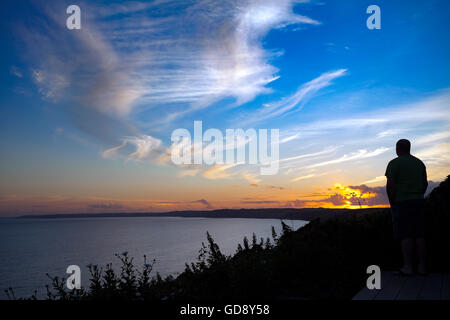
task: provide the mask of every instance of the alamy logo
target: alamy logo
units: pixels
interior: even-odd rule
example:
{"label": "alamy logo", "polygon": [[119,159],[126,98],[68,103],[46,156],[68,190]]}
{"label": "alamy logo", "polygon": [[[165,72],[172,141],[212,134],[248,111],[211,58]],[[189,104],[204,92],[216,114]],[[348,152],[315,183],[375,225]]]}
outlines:
{"label": "alamy logo", "polygon": [[81,271],[79,266],[77,265],[71,265],[67,267],[66,273],[71,275],[67,278],[66,285],[69,290],[77,289],[81,289]]}
{"label": "alamy logo", "polygon": [[277,173],[279,168],[279,129],[270,129],[270,142],[268,129],[260,129],[257,131],[252,128],[245,131],[242,129],[226,129],[225,135],[218,129],[213,128],[207,129],[203,134],[202,121],[194,121],[194,140],[191,139],[191,134],[187,129],[181,128],[174,130],[171,136],[172,143],[171,152],[171,158],[173,163],[177,165],[205,164],[209,165],[218,164],[248,164],[261,165],[260,170],[260,175],[273,175]]}
{"label": "alamy logo", "polygon": [[367,288],[370,290],[377,289],[381,289],[381,271],[379,266],[377,265],[371,265],[366,269],[367,274],[371,274],[368,278],[366,282]]}
{"label": "alamy logo", "polygon": [[81,10],[79,6],[77,5],[71,5],[67,7],[66,12],[66,13],[71,15],[66,19],[66,25],[69,30],[77,29],[81,29]]}
{"label": "alamy logo", "polygon": [[366,12],[367,14],[371,14],[368,18],[366,22],[367,28],[370,30],[377,29],[381,29],[381,10],[379,6],[375,5],[371,5],[367,8]]}

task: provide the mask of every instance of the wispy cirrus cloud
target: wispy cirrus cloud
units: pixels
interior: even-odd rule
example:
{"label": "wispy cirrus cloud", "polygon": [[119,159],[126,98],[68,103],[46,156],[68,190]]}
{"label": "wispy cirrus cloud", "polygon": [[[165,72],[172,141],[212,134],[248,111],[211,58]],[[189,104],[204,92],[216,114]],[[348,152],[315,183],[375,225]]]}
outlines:
{"label": "wispy cirrus cloud", "polygon": [[432,143],[441,142],[450,142],[450,126],[449,126],[445,128],[444,129],[443,127],[444,131],[436,132],[429,134],[426,135],[419,138],[415,141],[415,144],[420,146],[424,146],[428,145]]}
{"label": "wispy cirrus cloud", "polygon": [[105,158],[113,158],[117,157],[120,150],[124,149],[128,146],[132,146],[132,149],[127,156],[128,160],[140,161],[149,160],[154,160],[164,152],[166,148],[164,146],[161,140],[147,135],[142,135],[140,136],[133,137],[128,137],[124,138],[121,144],[117,146],[113,147],[102,152],[102,156]]}
{"label": "wispy cirrus cloud", "polygon": [[279,160],[280,163],[285,162],[289,162],[302,159],[309,158],[314,158],[332,153],[333,152],[337,149],[337,147],[331,146],[320,151],[311,153],[302,154],[290,157],[283,158]]}
{"label": "wispy cirrus cloud", "polygon": [[305,175],[299,176],[290,180],[293,182],[296,182],[297,181],[309,179],[316,176],[316,174],[309,174]]}
{"label": "wispy cirrus cloud", "polygon": [[309,170],[305,173],[290,180],[292,182],[302,181],[305,180],[313,178],[315,178],[323,176],[331,175],[341,171],[341,170],[326,171],[324,172],[313,169],[314,170]]}
{"label": "wispy cirrus cloud", "polygon": [[229,169],[234,167],[238,164],[230,164],[222,165],[216,164],[209,167],[202,171],[202,176],[206,178],[211,180],[227,178],[231,176],[231,174],[227,172],[227,169]]}
{"label": "wispy cirrus cloud", "polygon": [[361,184],[369,184],[373,183],[384,182],[386,181],[386,177],[384,176],[378,176],[374,178],[373,179],[362,182]]}
{"label": "wispy cirrus cloud", "polygon": [[162,1],[159,0],[155,1],[144,2],[136,1],[128,1],[124,3],[110,3],[107,5],[103,5],[99,7],[96,13],[100,16],[105,17],[112,17],[116,15],[124,15],[136,13],[144,11],[159,4],[166,2],[171,2],[169,1]]}
{"label": "wispy cirrus cloud", "polygon": [[[286,128],[291,134],[298,134],[304,138],[314,136],[327,135],[331,132],[336,133],[340,132],[354,135],[355,130],[360,130],[373,129],[374,131],[369,132],[371,137],[382,138],[388,138],[393,136],[406,135],[410,134],[411,130],[416,128],[420,125],[429,124],[440,122],[448,123],[450,120],[450,109],[446,107],[450,104],[450,89],[446,89],[408,103],[385,106],[380,106],[374,111],[361,111],[351,115],[341,116],[337,115],[330,119],[327,117],[299,125]],[[447,132],[447,125],[435,126],[429,134],[443,131]],[[367,135],[363,137],[366,139]]]}
{"label": "wispy cirrus cloud", "polygon": [[312,80],[300,86],[296,92],[290,96],[284,98],[277,102],[265,104],[264,108],[260,109],[258,113],[254,115],[248,120],[244,121],[245,124],[258,122],[281,116],[294,111],[299,111],[310,98],[320,90],[330,85],[334,79],[336,79],[345,75],[348,69],[339,69],[339,70],[327,72]]}
{"label": "wispy cirrus cloud", "polygon": [[[378,156],[376,160],[364,161],[365,172],[375,170],[375,174],[365,176],[362,170],[362,177],[354,182],[374,183],[383,181],[373,179],[382,175],[389,160],[395,156],[395,152],[388,152],[388,148],[393,151],[396,141],[401,138],[408,138],[412,144],[412,153],[422,159],[427,166],[430,178],[436,180],[441,180],[447,175],[450,164],[448,160],[450,154],[446,145],[449,141],[448,126],[450,119],[450,109],[446,106],[450,105],[450,91],[446,89],[415,99],[411,102],[395,104],[387,106],[377,106],[376,110],[363,110],[349,114],[341,115],[337,112],[331,120],[328,116],[285,128],[290,135],[300,135],[299,143],[307,143],[311,146],[321,145],[325,142],[329,145],[338,145],[341,153],[333,152],[323,155],[323,159],[313,158],[298,159],[302,162],[309,161],[300,167],[301,173],[291,179],[308,176],[328,165],[342,165],[345,169],[345,164]],[[292,167],[288,161],[284,167]],[[367,149],[368,145],[372,145],[372,149]],[[299,183],[307,178],[301,178]],[[295,167],[299,165],[294,161]]]}
{"label": "wispy cirrus cloud", "polygon": [[[206,1],[189,2],[186,9],[177,11],[169,18],[175,18],[176,22],[168,18],[156,19],[157,25],[153,22],[149,27],[156,28],[156,32],[141,34],[142,29],[136,28],[136,21],[132,22],[135,34],[126,33],[126,39],[139,40],[140,48],[135,57],[142,70],[152,70],[145,75],[140,75],[142,80],[151,90],[143,96],[143,101],[151,106],[160,105],[161,101],[170,106],[165,121],[171,121],[183,115],[206,107],[226,97],[235,98],[235,105],[240,105],[251,100],[259,94],[271,92],[266,85],[277,79],[277,69],[267,62],[275,55],[262,47],[262,37],[271,29],[283,28],[293,24],[318,25],[319,21],[293,13],[294,0],[245,1],[229,0],[217,2]],[[178,108],[179,103],[188,103],[188,107]],[[115,35],[114,41],[123,41],[119,35]],[[148,25],[147,19],[142,23]]]}
{"label": "wispy cirrus cloud", "polygon": [[449,174],[450,162],[450,141],[447,140],[440,143],[437,143],[426,146],[421,146],[415,154],[419,158],[424,161],[427,166],[427,171],[428,179],[437,180],[443,180]]}
{"label": "wispy cirrus cloud", "polygon": [[[241,105],[262,94],[271,92],[267,85],[278,78],[277,69],[268,62],[277,54],[262,47],[262,39],[270,30],[286,28],[291,25],[320,25],[319,21],[293,12],[294,5],[305,1],[289,0],[228,0],[213,2],[208,0],[179,2],[160,0],[150,2],[132,1],[120,4],[97,5],[90,2],[80,3],[83,8],[83,28],[69,33],[59,12],[65,12],[64,4],[51,5],[43,2],[39,5],[46,23],[24,25],[19,29],[33,72],[32,76],[39,91],[47,99],[64,103],[71,106],[69,113],[80,130],[110,144],[131,135],[141,136],[144,127],[155,129],[169,124],[183,115],[205,108],[222,99],[231,98],[234,105]],[[147,114],[136,122],[138,112]]]}
{"label": "wispy cirrus cloud", "polygon": [[11,74],[19,78],[22,78],[23,77],[23,73],[18,67],[12,66],[11,65],[10,72]]}
{"label": "wispy cirrus cloud", "polygon": [[344,162],[352,161],[361,159],[365,159],[377,156],[389,150],[389,148],[383,147],[376,149],[372,151],[369,151],[365,149],[358,150],[357,152],[353,152],[348,154],[345,154],[338,158],[317,163],[308,166],[305,168],[313,168],[320,167],[328,165],[337,164]]}

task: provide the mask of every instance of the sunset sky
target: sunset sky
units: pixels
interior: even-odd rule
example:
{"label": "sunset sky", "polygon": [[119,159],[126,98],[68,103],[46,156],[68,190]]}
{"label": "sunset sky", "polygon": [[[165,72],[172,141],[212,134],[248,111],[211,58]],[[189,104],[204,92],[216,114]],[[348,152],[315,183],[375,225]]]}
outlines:
{"label": "sunset sky", "polygon": [[[143,1],[7,1],[1,2],[1,24],[0,151],[0,218],[32,213],[99,212],[141,212],[196,209],[283,207],[350,207],[386,205],[384,172],[388,161],[395,157],[395,142],[402,137],[412,141],[412,153],[425,162],[432,187],[450,173],[450,40],[449,1],[329,1],[257,0]],[[170,161],[171,135],[177,127],[192,131],[195,120],[201,120],[204,128],[280,129],[279,172],[275,175],[261,176],[258,164],[176,166]],[[71,3],[81,7],[81,30],[68,30],[66,9]],[[381,8],[381,30],[368,30],[366,7],[375,3]]]}

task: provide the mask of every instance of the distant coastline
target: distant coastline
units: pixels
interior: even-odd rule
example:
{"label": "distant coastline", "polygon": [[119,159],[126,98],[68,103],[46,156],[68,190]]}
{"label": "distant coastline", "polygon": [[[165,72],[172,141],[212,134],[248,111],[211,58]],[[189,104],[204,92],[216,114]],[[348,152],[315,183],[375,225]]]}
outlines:
{"label": "distant coastline", "polygon": [[279,219],[296,220],[311,221],[319,218],[325,219],[342,216],[349,214],[360,214],[371,213],[375,211],[386,210],[383,208],[354,209],[307,208],[299,209],[287,208],[269,208],[265,209],[223,209],[204,211],[180,211],[149,213],[86,213],[31,215],[24,215],[16,218],[31,218],[50,219],[73,218],[96,218],[119,217],[175,217],[196,218],[200,217],[205,218],[240,218],[263,219]]}

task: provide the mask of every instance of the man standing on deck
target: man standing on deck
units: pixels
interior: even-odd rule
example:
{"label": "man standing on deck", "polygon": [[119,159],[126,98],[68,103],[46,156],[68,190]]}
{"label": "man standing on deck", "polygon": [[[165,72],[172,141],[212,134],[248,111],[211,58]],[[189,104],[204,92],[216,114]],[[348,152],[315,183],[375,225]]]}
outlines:
{"label": "man standing on deck", "polygon": [[393,229],[395,239],[400,240],[403,259],[403,267],[398,270],[402,275],[410,275],[414,273],[413,263],[414,255],[414,249],[416,249],[418,256],[418,260],[417,273],[424,275],[426,274],[426,256],[424,234],[424,194],[428,186],[426,168],[423,162],[410,154],[411,143],[405,139],[401,139],[396,144],[396,152],[398,157],[390,161],[386,170],[387,183],[386,188],[392,212]]}

